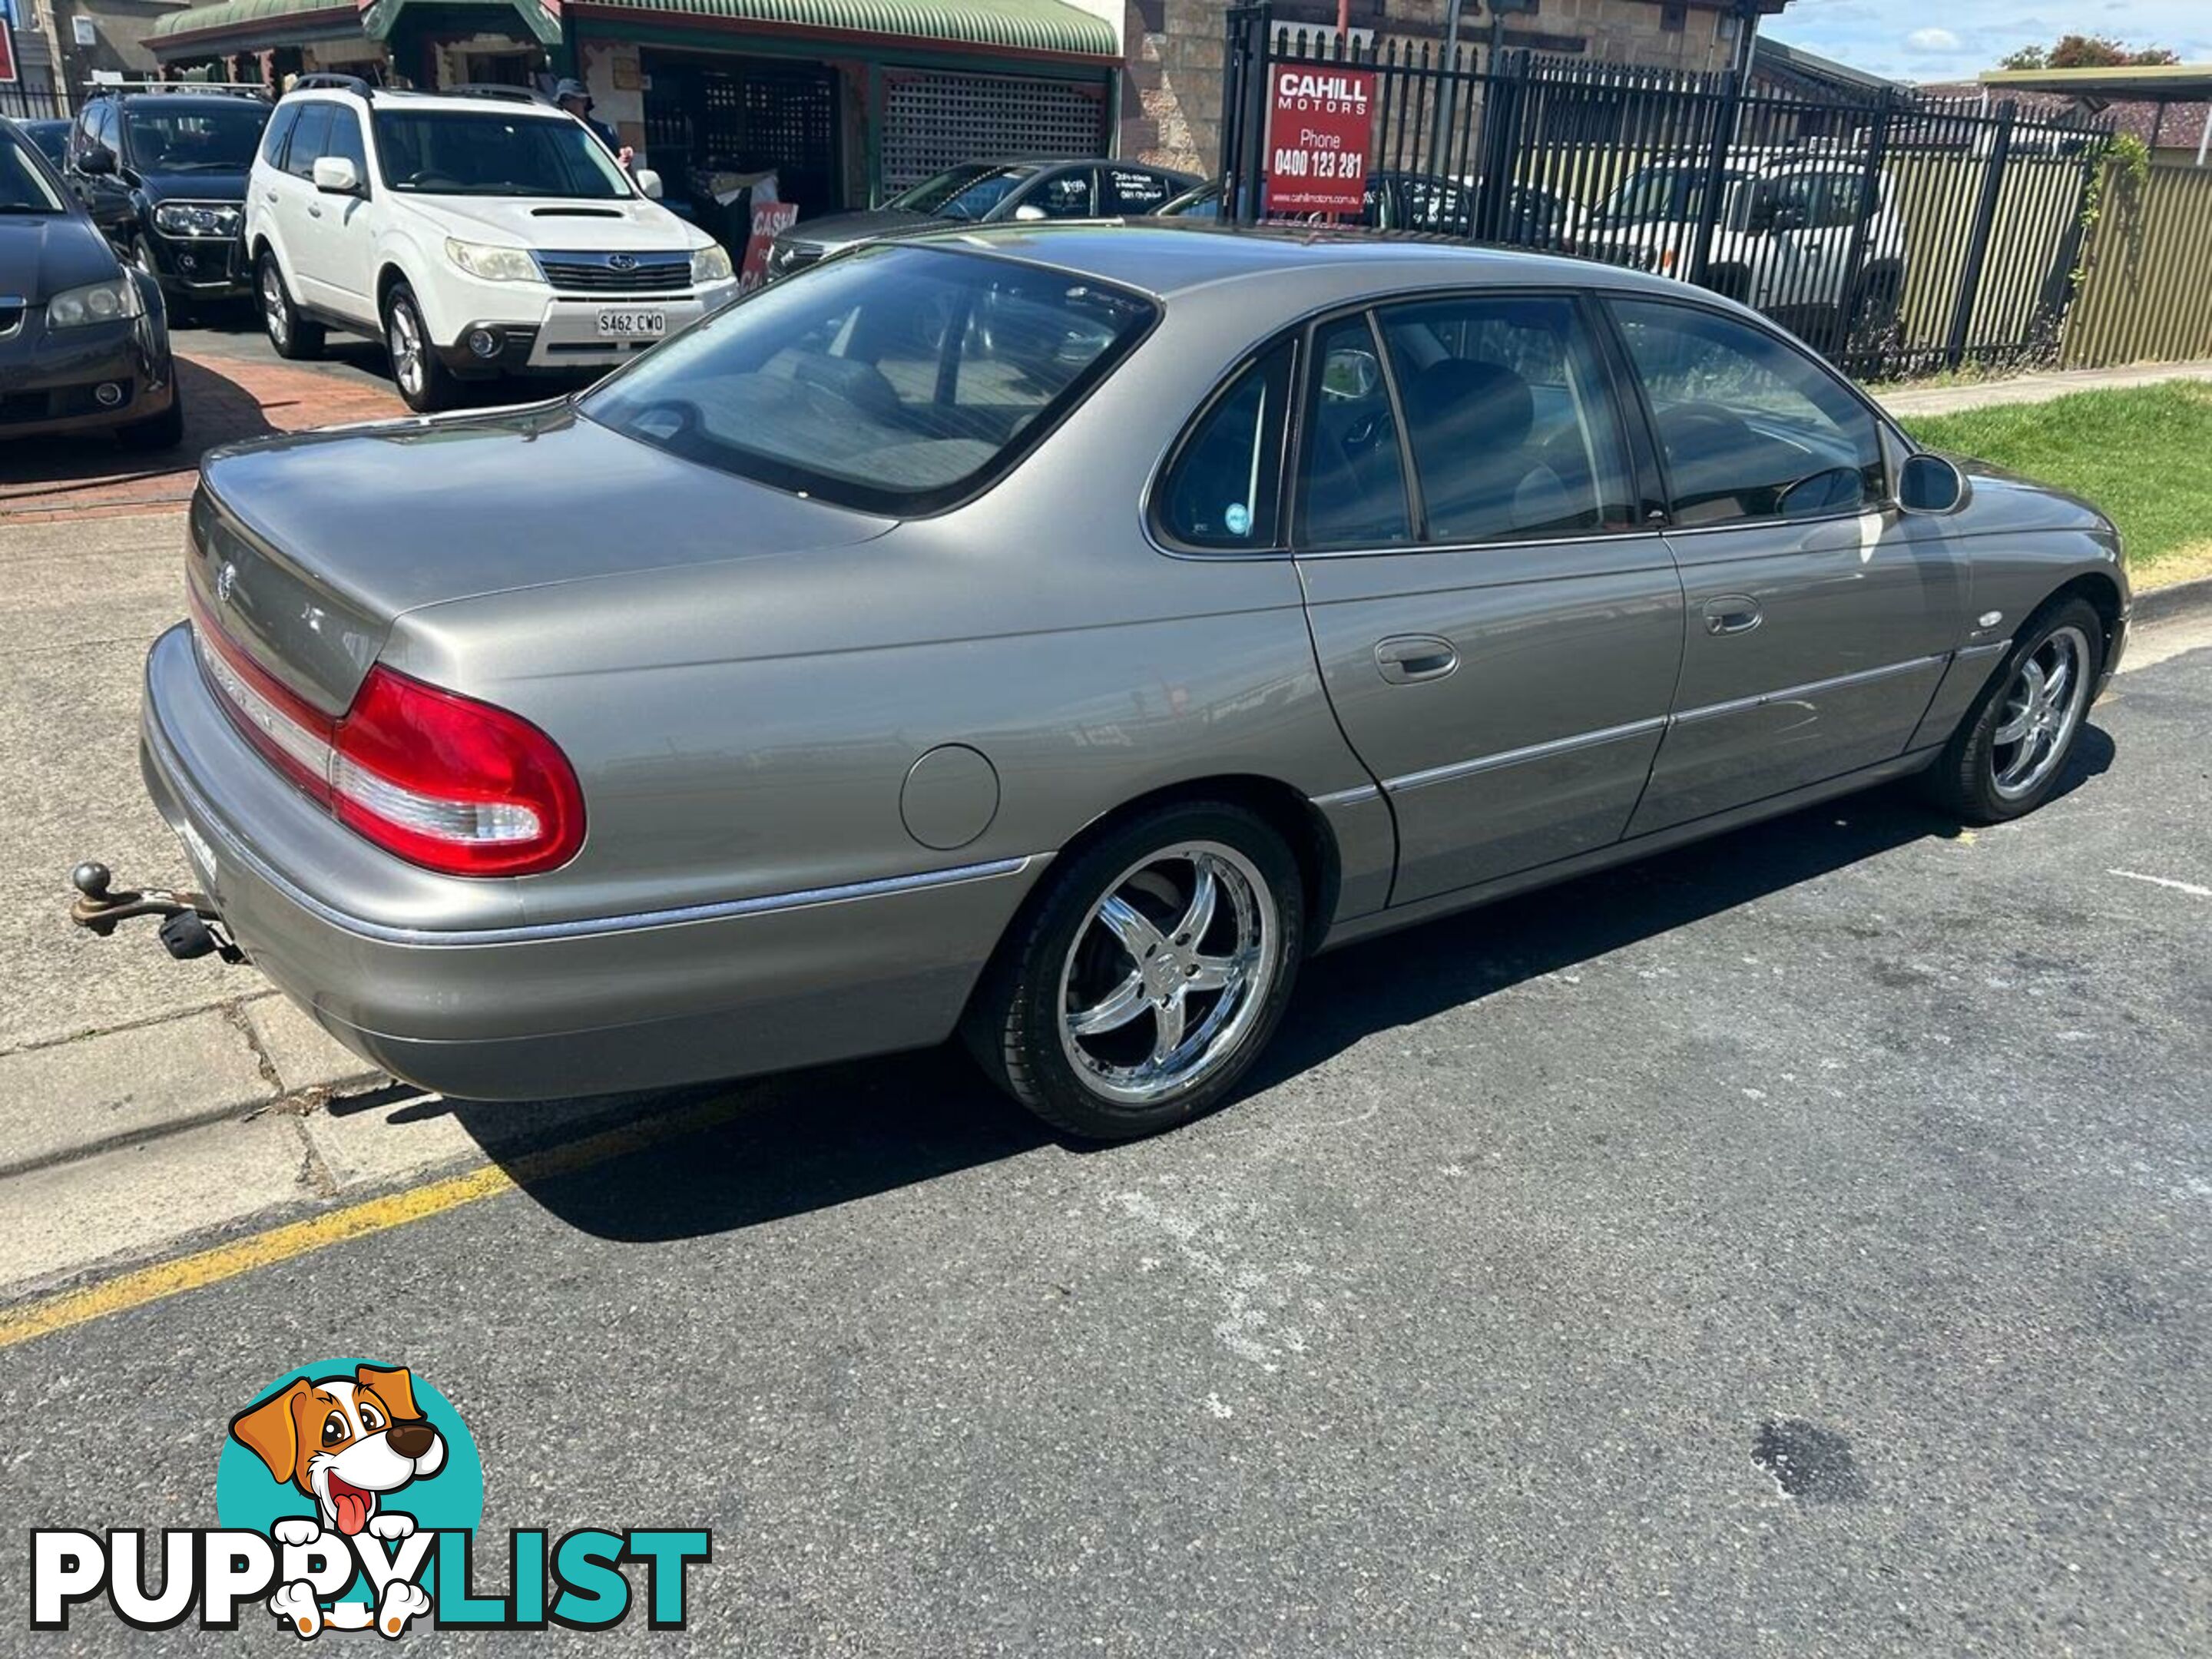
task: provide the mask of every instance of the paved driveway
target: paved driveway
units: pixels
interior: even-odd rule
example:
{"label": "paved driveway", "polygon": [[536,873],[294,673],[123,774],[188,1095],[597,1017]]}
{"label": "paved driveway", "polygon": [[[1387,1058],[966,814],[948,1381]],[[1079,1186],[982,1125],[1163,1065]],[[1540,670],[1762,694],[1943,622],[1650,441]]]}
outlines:
{"label": "paved driveway", "polygon": [[[483,1450],[490,1526],[712,1525],[685,1649],[806,1654],[2201,1654],[2212,1649],[2205,1516],[2212,1511],[2212,786],[2203,763],[2212,650],[2124,675],[2057,802],[2019,825],[1963,836],[1894,792],[1856,799],[1313,963],[1273,1060],[1246,1100],[1185,1132],[1133,1147],[1082,1152],[1046,1138],[942,1053],[850,1066],[715,1092],[714,1127],[299,1255],[0,1351],[0,1420],[9,1426],[0,1528],[206,1525],[223,1424],[271,1376],[325,1354],[405,1361],[457,1402]],[[233,1650],[235,1638],[127,1633],[98,1604],[78,1614],[74,1651]],[[507,1110],[425,1104],[483,1128]]]}

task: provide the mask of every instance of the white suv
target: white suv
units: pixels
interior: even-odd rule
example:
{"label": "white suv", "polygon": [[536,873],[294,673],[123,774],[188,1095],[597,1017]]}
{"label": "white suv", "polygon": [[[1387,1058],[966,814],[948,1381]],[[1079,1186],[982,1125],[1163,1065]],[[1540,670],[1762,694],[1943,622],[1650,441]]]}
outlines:
{"label": "white suv", "polygon": [[569,373],[614,366],[738,295],[727,252],[658,204],[659,181],[648,172],[634,180],[594,134],[571,116],[520,91],[438,95],[375,89],[352,77],[310,76],[277,105],[249,177],[243,232],[270,343],[288,359],[314,356],[327,326],[383,339],[406,404],[425,412],[449,404],[456,380],[531,373]]}
{"label": "white suv", "polygon": [[[1855,155],[1744,153],[1730,155],[1720,173],[1723,188],[1703,284],[1757,307],[1820,349],[1834,352],[1878,338],[1896,324],[1904,293],[1907,238],[1892,177],[1876,171],[1870,191],[1864,161]],[[1680,275],[1690,257],[1711,174],[1699,166],[1655,165],[1633,173],[1587,220],[1577,250],[1607,260]]]}

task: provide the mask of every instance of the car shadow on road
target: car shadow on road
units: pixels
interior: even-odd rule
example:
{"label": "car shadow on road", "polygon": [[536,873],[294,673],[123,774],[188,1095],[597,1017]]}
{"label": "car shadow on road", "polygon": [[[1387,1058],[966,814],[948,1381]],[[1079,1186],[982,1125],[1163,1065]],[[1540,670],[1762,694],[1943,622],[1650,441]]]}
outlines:
{"label": "car shadow on road", "polygon": [[[712,1127],[670,1137],[620,1158],[539,1178],[529,1158],[494,1151],[538,1204],[579,1231],[616,1242],[654,1243],[720,1233],[846,1203],[1056,1145],[1079,1154],[1106,1150],[1058,1136],[998,1095],[954,1046],[654,1097],[639,1103],[640,1117],[696,1109],[702,1101],[720,1102]],[[1923,840],[1958,836],[1958,823],[1920,804],[1907,788],[1893,787],[1829,802],[1773,821],[1319,957],[1306,965],[1287,1018],[1239,1097],[1246,1099],[1378,1032],[1411,1024]],[[2068,793],[2109,768],[2115,747],[2103,731],[2086,728],[2058,793]],[[481,1141],[496,1143],[514,1125],[514,1105],[439,1102]]]}
{"label": "car shadow on road", "polygon": [[107,501],[164,499],[179,489],[186,494],[204,451],[218,444],[274,433],[257,395],[215,367],[179,357],[175,362],[185,409],[185,439],[174,448],[155,451],[128,449],[109,433],[98,431],[13,440],[0,446],[0,507],[20,509],[104,504]]}

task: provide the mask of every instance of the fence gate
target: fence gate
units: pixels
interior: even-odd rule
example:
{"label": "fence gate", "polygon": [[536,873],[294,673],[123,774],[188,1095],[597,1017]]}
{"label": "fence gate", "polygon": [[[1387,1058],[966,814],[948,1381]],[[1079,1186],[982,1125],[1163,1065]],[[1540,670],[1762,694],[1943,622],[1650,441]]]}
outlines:
{"label": "fence gate", "polygon": [[2090,183],[2110,140],[2106,128],[2083,119],[2027,119],[2010,105],[1942,104],[1899,93],[1811,95],[1745,87],[1734,73],[1706,75],[1403,40],[1362,40],[1274,26],[1265,3],[1228,11],[1220,157],[1226,202],[1238,218],[1286,217],[1269,207],[1271,87],[1283,70],[1368,70],[1373,83],[1364,208],[1334,221],[1568,253],[1678,276],[1747,302],[1792,330],[1856,376],[1888,379],[1971,362],[2001,365],[2053,361],[2075,285]]}

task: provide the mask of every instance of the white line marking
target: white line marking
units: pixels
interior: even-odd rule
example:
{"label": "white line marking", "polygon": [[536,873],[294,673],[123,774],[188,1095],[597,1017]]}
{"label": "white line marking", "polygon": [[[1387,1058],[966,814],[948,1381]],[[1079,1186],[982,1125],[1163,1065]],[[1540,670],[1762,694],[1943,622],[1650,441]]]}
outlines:
{"label": "white line marking", "polygon": [[2212,887],[2116,868],[2107,870],[2108,874],[2177,890],[2201,898],[2212,898]]}

